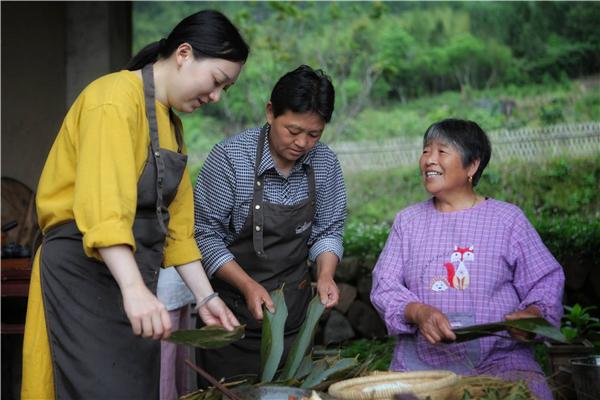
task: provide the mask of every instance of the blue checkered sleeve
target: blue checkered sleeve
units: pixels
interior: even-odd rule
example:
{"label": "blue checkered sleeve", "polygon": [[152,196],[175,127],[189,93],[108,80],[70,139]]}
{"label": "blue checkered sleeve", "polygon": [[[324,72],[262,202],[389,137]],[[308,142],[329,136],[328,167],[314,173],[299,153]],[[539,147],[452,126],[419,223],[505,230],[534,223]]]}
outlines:
{"label": "blue checkered sleeve", "polygon": [[313,223],[312,232],[308,243],[310,247],[309,258],[313,263],[322,252],[334,252],[340,261],[343,256],[343,232],[347,209],[347,201],[345,187],[340,163],[334,153],[330,151],[325,153],[323,157],[315,157],[314,161],[320,160],[314,163],[315,177],[317,188],[315,217]]}
{"label": "blue checkered sleeve", "polygon": [[197,179],[194,191],[194,205],[195,223],[194,234],[199,248],[203,250],[203,264],[209,277],[221,266],[234,258],[231,252],[227,249],[225,240],[229,231],[229,225],[234,203],[234,196],[236,184],[234,171],[224,148],[219,143],[211,151]]}

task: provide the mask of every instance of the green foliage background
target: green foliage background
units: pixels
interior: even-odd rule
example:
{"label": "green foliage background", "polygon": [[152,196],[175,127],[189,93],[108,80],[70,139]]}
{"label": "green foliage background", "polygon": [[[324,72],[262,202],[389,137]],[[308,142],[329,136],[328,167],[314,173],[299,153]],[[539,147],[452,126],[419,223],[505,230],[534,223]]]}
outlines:
{"label": "green foliage background", "polygon": [[[331,76],[336,88],[336,111],[324,137],[325,141],[374,139],[402,135],[420,135],[429,124],[439,118],[457,114],[476,120],[487,130],[591,119],[591,108],[599,109],[599,95],[570,82],[575,78],[600,72],[600,31],[596,28],[600,15],[600,2],[370,2],[134,2],[134,51],[167,35],[177,22],[193,12],[210,8],[222,11],[236,24],[251,46],[251,55],[238,82],[219,103],[184,117],[188,147],[196,151],[206,151],[225,135],[232,135],[249,126],[260,125],[264,118],[264,106],[278,77],[303,63],[322,68]],[[501,112],[504,103],[517,102],[515,114],[508,116]]]}
{"label": "green foliage background", "polygon": [[[301,64],[322,68],[332,77],[336,90],[336,110],[323,138],[325,142],[376,140],[402,136],[420,136],[431,123],[450,116],[475,120],[487,131],[562,123],[598,120],[600,115],[600,2],[134,2],[134,52],[166,35],[179,20],[196,11],[209,8],[222,11],[236,24],[251,46],[251,55],[238,81],[219,103],[183,117],[189,153],[204,153],[224,137],[263,123],[265,104],[278,77]],[[540,163],[517,161],[503,165],[492,162],[484,174],[478,189],[479,193],[516,204],[523,209],[553,253],[563,265],[574,264],[597,266],[600,258],[600,150],[597,156],[587,159],[555,159]],[[380,253],[395,214],[403,207],[426,198],[416,167],[345,175],[349,200],[349,218],[345,235],[346,254],[374,258]],[[191,165],[192,175],[196,174],[201,165]]]}
{"label": "green foliage background", "polygon": [[[484,173],[476,190],[483,195],[516,204],[523,210],[555,257],[566,268],[578,266],[580,271],[590,271],[600,261],[600,151],[595,158],[553,159],[543,163],[535,164],[522,161],[503,164],[494,164],[493,160]],[[417,167],[380,172],[372,171],[354,175],[346,180],[349,196],[349,220],[346,227],[344,245],[346,254],[369,258],[379,254],[387,238],[391,224],[397,212],[408,205],[427,199],[428,195],[423,189]],[[571,298],[580,300],[583,304],[594,304],[582,293],[573,293]]]}

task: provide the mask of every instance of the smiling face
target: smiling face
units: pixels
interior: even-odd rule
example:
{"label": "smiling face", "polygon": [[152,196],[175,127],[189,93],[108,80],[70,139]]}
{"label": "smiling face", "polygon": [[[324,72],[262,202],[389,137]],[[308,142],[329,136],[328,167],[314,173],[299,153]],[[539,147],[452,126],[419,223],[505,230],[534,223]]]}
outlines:
{"label": "smiling face", "polygon": [[176,52],[177,69],[169,84],[167,91],[167,100],[170,106],[181,112],[189,113],[205,104],[218,102],[223,92],[236,82],[243,64],[222,59],[212,58],[194,58],[191,47],[184,42]]}
{"label": "smiling face", "polygon": [[466,189],[470,191],[469,177],[474,175],[479,165],[479,160],[475,161],[467,167],[463,167],[462,155],[457,148],[440,140],[432,140],[424,147],[419,163],[422,177],[424,181],[425,189],[434,196],[439,197],[444,197],[451,194],[460,192]]}
{"label": "smiling face", "polygon": [[325,123],[321,117],[316,113],[296,113],[288,111],[275,118],[272,111],[271,102],[267,106],[267,121],[271,126],[270,134],[269,136],[271,153],[279,169],[290,169],[297,160],[312,149],[318,142],[322,134],[325,127]]}

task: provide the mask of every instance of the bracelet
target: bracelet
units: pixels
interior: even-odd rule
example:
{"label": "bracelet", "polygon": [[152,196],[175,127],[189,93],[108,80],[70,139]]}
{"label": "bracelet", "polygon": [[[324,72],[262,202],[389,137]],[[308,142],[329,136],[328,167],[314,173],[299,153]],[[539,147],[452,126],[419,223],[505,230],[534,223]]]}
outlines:
{"label": "bracelet", "polygon": [[199,301],[194,309],[197,313],[198,309],[208,303],[211,300],[216,297],[220,297],[219,296],[217,292],[214,292],[208,295],[200,301]]}

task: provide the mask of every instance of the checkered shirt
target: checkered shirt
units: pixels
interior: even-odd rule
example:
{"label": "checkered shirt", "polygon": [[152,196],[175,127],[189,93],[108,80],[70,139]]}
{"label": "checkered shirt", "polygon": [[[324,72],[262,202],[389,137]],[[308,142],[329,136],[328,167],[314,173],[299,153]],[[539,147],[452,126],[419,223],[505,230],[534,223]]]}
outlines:
{"label": "checkered shirt", "polygon": [[[254,174],[256,153],[260,128],[253,128],[226,139],[213,148],[204,164],[196,182],[194,191],[195,215],[195,237],[203,257],[203,263],[207,273],[211,277],[223,264],[235,258],[227,248],[240,233],[248,215],[253,195]],[[311,165],[315,175],[316,193],[315,215],[309,240],[309,257],[313,262],[322,252],[334,252],[341,261],[343,254],[342,240],[347,204],[345,188],[340,164],[334,153],[324,144],[319,142],[314,148],[297,161],[287,178],[278,173],[270,153],[267,135],[264,146],[262,160],[257,172],[264,175],[264,201],[275,204],[292,205],[300,203],[308,198],[308,177],[301,164]]]}

